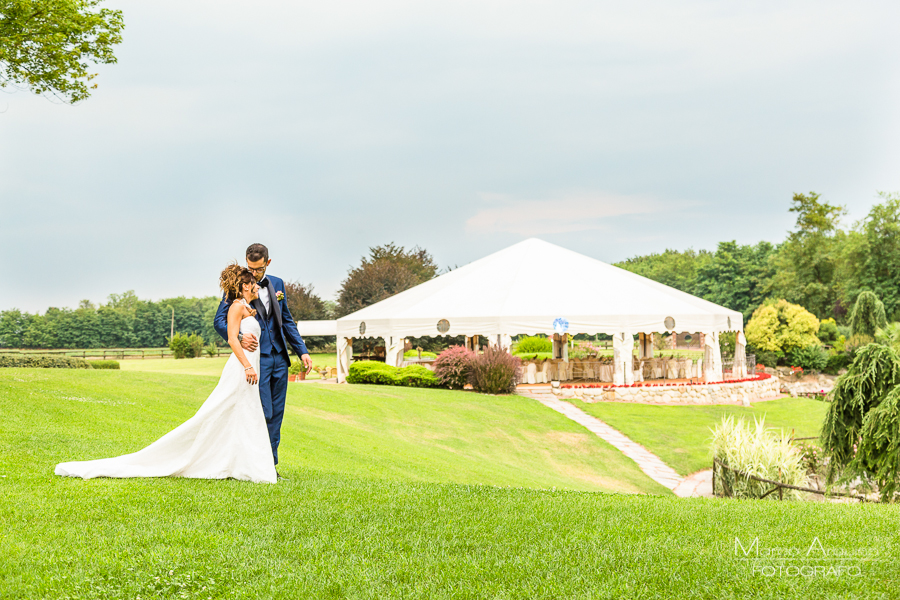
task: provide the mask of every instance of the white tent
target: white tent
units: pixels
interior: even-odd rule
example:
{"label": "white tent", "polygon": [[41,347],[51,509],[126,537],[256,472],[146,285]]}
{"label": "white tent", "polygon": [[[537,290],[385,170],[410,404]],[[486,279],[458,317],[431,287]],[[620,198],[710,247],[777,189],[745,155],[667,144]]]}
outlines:
{"label": "white tent", "polygon": [[350,362],[353,338],[376,337],[385,339],[388,363],[397,364],[404,337],[447,335],[487,336],[491,342],[503,345],[508,336],[520,334],[554,334],[554,321],[560,317],[568,322],[568,334],[608,334],[621,337],[618,345],[633,345],[633,334],[664,332],[703,332],[710,342],[717,341],[719,331],[743,331],[742,314],[597,260],[537,239],[528,239],[337,320],[338,364],[339,381],[344,379]]}

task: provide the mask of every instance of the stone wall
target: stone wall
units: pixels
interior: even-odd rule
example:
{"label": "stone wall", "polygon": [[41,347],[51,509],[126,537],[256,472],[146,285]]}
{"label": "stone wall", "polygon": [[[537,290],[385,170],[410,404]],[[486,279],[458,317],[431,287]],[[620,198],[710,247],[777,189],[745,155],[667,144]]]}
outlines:
{"label": "stone wall", "polygon": [[631,402],[653,404],[738,404],[747,405],[752,401],[777,397],[780,391],[780,380],[774,376],[763,380],[715,384],[627,387],[579,388],[554,388],[552,393],[565,397],[575,397],[589,403],[607,401]]}

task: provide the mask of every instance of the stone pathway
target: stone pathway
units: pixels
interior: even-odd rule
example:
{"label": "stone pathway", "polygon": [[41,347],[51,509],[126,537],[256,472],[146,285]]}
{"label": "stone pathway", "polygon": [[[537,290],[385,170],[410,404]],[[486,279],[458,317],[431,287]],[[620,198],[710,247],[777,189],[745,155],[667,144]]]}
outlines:
{"label": "stone pathway", "polygon": [[673,490],[676,496],[683,497],[706,497],[713,498],[712,487],[712,470],[708,469],[693,474],[682,480]]}
{"label": "stone pathway", "polygon": [[671,490],[679,497],[701,496],[712,497],[711,482],[711,471],[705,471],[683,478],[650,451],[600,420],[586,413],[570,403],[557,398],[551,393],[536,389],[519,389],[518,394],[532,398],[581,425],[619,450],[627,457],[636,462],[641,470],[651,478]]}

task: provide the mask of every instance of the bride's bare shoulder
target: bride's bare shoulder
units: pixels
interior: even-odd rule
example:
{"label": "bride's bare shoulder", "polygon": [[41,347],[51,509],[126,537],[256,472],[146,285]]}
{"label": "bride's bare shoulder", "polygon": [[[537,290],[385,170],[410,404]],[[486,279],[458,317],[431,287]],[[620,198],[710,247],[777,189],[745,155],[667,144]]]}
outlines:
{"label": "bride's bare shoulder", "polygon": [[256,311],[240,301],[234,301],[229,308],[229,314],[239,314],[241,319],[245,318],[249,316],[256,316]]}

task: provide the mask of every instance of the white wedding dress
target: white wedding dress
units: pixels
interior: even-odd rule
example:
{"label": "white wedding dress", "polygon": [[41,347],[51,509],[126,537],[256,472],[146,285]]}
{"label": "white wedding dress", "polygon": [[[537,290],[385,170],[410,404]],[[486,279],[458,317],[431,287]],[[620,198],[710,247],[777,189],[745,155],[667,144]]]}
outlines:
{"label": "white wedding dress", "polygon": [[[276,483],[277,476],[267,428],[260,400],[258,385],[251,385],[246,381],[244,367],[233,353],[225,365],[217,386],[193,417],[152,444],[137,452],[117,457],[87,461],[62,463],[56,466],[56,475],[90,478],[101,477],[123,478],[138,477],[180,477],[210,479],[230,478],[255,482]],[[260,336],[260,326],[254,317],[247,317],[241,321],[241,332]],[[244,351],[255,370],[259,374],[259,351]]]}

